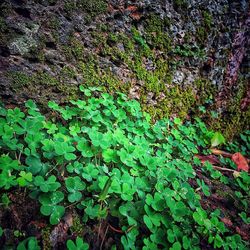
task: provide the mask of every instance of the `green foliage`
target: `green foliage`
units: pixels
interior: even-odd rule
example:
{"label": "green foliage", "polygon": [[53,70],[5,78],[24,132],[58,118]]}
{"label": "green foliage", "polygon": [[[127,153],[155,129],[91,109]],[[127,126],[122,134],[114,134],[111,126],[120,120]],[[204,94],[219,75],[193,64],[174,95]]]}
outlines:
{"label": "green foliage", "polygon": [[19,163],[17,160],[13,160],[7,155],[2,155],[0,158],[0,188],[8,189],[12,186],[15,186],[17,183],[16,179],[16,175],[11,173],[15,170],[19,170],[21,167],[20,168]]}
{"label": "green foliage", "polygon": [[133,39],[145,50],[149,50],[149,48],[145,39],[143,38],[138,30],[134,28],[132,28],[131,31],[133,35]]}
{"label": "green foliage", "polygon": [[192,46],[188,44],[184,44],[180,46],[178,44],[173,50],[173,52],[178,55],[185,57],[191,57],[200,58],[204,58],[205,56],[206,55],[204,50],[199,47],[195,46]]}
{"label": "green foliage", "polygon": [[106,1],[104,0],[94,0],[90,1],[86,0],[80,0],[77,5],[77,7],[82,9],[83,10],[87,13],[86,20],[87,23],[91,22],[92,19],[98,15],[102,14],[103,13],[107,10],[108,5]]}
{"label": "green foliage", "polygon": [[167,18],[161,19],[160,16],[154,15],[149,15],[149,16],[146,20],[145,30],[146,32],[146,36],[147,42],[155,48],[157,48],[163,50],[170,50],[171,48],[171,44],[172,42],[166,30],[170,25],[170,20]]}
{"label": "green foliage", "polygon": [[187,0],[174,0],[173,3],[174,3],[174,7],[178,9],[178,10],[181,9],[186,10],[188,6],[188,4]]}
{"label": "green foliage", "polygon": [[8,193],[3,193],[1,196],[0,202],[0,206],[3,206],[5,208],[9,207],[9,205],[11,202],[7,194]]}
{"label": "green foliage", "polygon": [[27,185],[28,185],[28,183],[32,181],[32,173],[28,172],[27,174],[25,171],[21,171],[19,174],[20,177],[17,178],[17,183],[18,181],[19,186],[23,187]]}
{"label": "green foliage", "polygon": [[42,214],[46,216],[50,216],[50,223],[53,225],[58,224],[62,216],[64,215],[65,209],[63,206],[57,204],[59,203],[64,199],[64,195],[62,192],[58,191],[55,192],[47,194],[42,194],[39,196],[39,200],[42,205],[40,210]]}
{"label": "green foliage", "polygon": [[18,71],[10,73],[9,72],[9,76],[12,80],[15,87],[27,86],[30,82],[30,76],[29,76],[26,74],[22,72]]}
{"label": "green foliage", "polygon": [[242,155],[247,155],[247,154],[250,150],[250,130],[246,130],[245,132],[241,133],[238,139],[231,142],[227,145],[227,150],[235,152],[241,152],[244,154]]}
{"label": "green foliage", "polygon": [[213,18],[211,14],[207,11],[203,11],[202,14],[204,20],[203,20],[205,27],[209,28],[207,29],[210,30],[213,23]]}
{"label": "green foliage", "polygon": [[[199,119],[195,119],[194,124],[188,121],[184,123],[178,117],[173,120],[165,119],[152,123],[150,115],[142,111],[138,101],[130,100],[122,93],[116,93],[113,97],[109,94],[101,92],[99,88],[88,88],[80,87],[84,99],[71,101],[68,106],[61,106],[54,102],[48,104],[54,113],[50,119],[42,115],[33,101],[27,101],[25,113],[18,109],[0,109],[0,145],[1,149],[0,164],[0,188],[7,190],[13,187],[24,187],[31,192],[31,197],[38,199],[41,205],[40,209],[41,215],[48,216],[51,225],[57,225],[67,209],[73,205],[82,212],[84,225],[106,219],[109,215],[115,217],[124,233],[119,244],[126,249],[199,249],[201,239],[206,239],[209,245],[214,248],[235,249],[246,245],[237,234],[232,236],[220,220],[220,212],[216,211],[209,212],[202,209],[200,202],[201,197],[196,190],[209,197],[210,191],[204,180],[197,178],[193,166],[201,164],[194,154],[209,152],[211,138],[216,137],[211,144],[222,142],[221,136],[207,129],[204,123]],[[243,204],[246,208],[249,191],[250,176],[246,173],[240,173],[235,182],[239,190],[238,196],[244,197]],[[88,249],[88,245],[80,237],[74,243],[71,239],[67,243],[68,249]],[[216,179],[223,178],[207,164],[202,171]],[[33,239],[20,243],[27,249],[31,243],[34,249],[39,249]],[[198,189],[194,189],[190,184],[190,178],[197,184]],[[247,217],[241,213],[242,219],[248,221]]]}
{"label": "green foliage", "polygon": [[79,191],[83,191],[85,189],[86,185],[84,182],[82,182],[80,177],[76,176],[74,177],[68,177],[65,181],[66,186],[67,190],[71,193],[68,196],[68,201],[72,203],[78,201],[82,198],[82,193]]}
{"label": "green foliage", "polygon": [[211,147],[215,147],[221,144],[225,143],[225,139],[223,135],[219,132],[215,132],[212,138],[211,139]]}
{"label": "green foliage", "polygon": [[36,186],[43,192],[47,193],[48,192],[53,192],[57,190],[61,185],[60,183],[56,181],[56,177],[53,175],[49,176],[49,177],[46,181],[41,175],[40,177],[39,175],[35,177],[34,184]]}
{"label": "green foliage", "polygon": [[20,243],[18,244],[17,249],[18,250],[39,250],[41,249],[38,244],[37,239],[34,237],[30,237],[24,240]]}
{"label": "green foliage", "polygon": [[6,22],[5,21],[3,17],[0,17],[0,33],[6,32],[7,28]]}
{"label": "green foliage", "polygon": [[75,244],[72,240],[68,240],[67,243],[67,249],[70,250],[88,250],[89,248],[88,244],[84,242],[82,238],[78,237],[77,238]]}

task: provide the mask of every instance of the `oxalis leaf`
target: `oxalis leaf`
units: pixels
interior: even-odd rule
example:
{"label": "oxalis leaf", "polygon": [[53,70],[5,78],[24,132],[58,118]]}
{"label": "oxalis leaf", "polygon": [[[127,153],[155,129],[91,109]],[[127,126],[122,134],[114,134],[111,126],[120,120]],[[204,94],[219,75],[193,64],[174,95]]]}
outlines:
{"label": "oxalis leaf", "polygon": [[103,150],[102,154],[104,161],[108,163],[113,162],[117,163],[118,159],[116,151],[112,149],[108,148],[108,149]]}
{"label": "oxalis leaf", "polygon": [[55,143],[55,146],[54,144],[56,154],[60,156],[61,155],[63,155],[64,156],[66,160],[71,161],[69,160],[74,160],[76,159],[76,155],[72,153],[76,150],[75,149],[72,145],[71,147],[67,142],[59,142],[59,141]]}
{"label": "oxalis leaf", "polygon": [[24,171],[22,171],[18,174],[21,176],[17,178],[17,181],[21,187],[27,186],[26,185],[30,182],[31,182],[33,177],[32,174],[33,173],[28,172],[28,173]]}
{"label": "oxalis leaf", "polygon": [[219,132],[215,132],[212,138],[211,139],[211,147],[215,147],[221,144],[224,144],[225,143],[225,139],[223,135]]}
{"label": "oxalis leaf", "polygon": [[81,177],[76,176],[74,177],[68,177],[65,182],[67,190],[71,193],[68,196],[68,200],[72,203],[78,201],[82,198],[82,193],[80,191],[84,190],[86,186],[86,184],[79,178]]}
{"label": "oxalis leaf", "polygon": [[[24,113],[18,108],[5,110],[0,103],[0,150],[7,155],[0,156],[0,186],[2,195],[0,206],[8,206],[9,201],[4,199],[5,190],[22,186],[32,193],[32,198],[39,198],[41,215],[48,216],[51,225],[58,224],[65,212],[66,207],[70,210],[75,206],[83,217],[82,226],[95,224],[102,219],[110,218],[109,223],[124,233],[115,242],[117,248],[150,250],[163,249],[199,249],[201,240],[215,248],[246,249],[239,235],[230,236],[220,217],[220,212],[210,212],[202,209],[200,202],[201,197],[189,183],[190,178],[195,178],[194,165],[201,166],[201,161],[194,155],[211,153],[207,146],[211,142],[212,147],[225,143],[224,137],[218,132],[210,131],[200,119],[195,119],[195,124],[190,121],[182,122],[178,117],[172,121],[168,119],[158,120],[154,115],[152,123],[149,114],[142,111],[139,102],[131,100],[122,94],[117,94],[97,93],[96,89],[80,87],[84,94],[84,100],[70,101],[69,107],[50,102],[49,105],[53,110],[52,116],[43,117],[34,103],[29,102]],[[224,176],[224,172],[216,175],[217,180],[227,184],[234,183],[235,197],[239,199],[243,209],[247,209],[250,178],[244,162],[238,156],[236,164],[241,168],[246,170],[233,178]],[[248,131],[239,141],[245,145],[231,144],[226,145],[228,152],[242,152],[242,156],[247,155],[250,143]],[[88,245],[80,238],[67,241],[68,250],[87,249]],[[156,76],[147,75],[144,69],[137,68],[143,72],[152,86],[158,87],[151,81],[159,82]],[[209,195],[209,189],[201,179],[196,181],[206,195]],[[234,168],[235,166],[230,159],[220,158],[221,164]],[[36,249],[36,244],[25,240],[24,249]],[[244,223],[249,223],[248,215],[239,210],[238,213]],[[213,166],[211,164],[202,169],[204,175],[208,170],[214,178]],[[109,226],[108,235],[114,229]],[[140,67],[141,62],[133,66]]]}
{"label": "oxalis leaf", "polygon": [[93,152],[91,147],[87,141],[86,139],[82,138],[77,144],[77,148],[81,153],[83,157],[90,158],[94,156],[94,152]]}
{"label": "oxalis leaf", "polygon": [[42,192],[47,192],[51,191],[52,192],[57,190],[61,185],[60,183],[56,181],[56,177],[53,175],[51,175],[46,182],[42,176],[36,176],[35,179],[34,184],[39,187]]}
{"label": "oxalis leaf", "polygon": [[43,163],[42,165],[42,163],[39,157],[33,156],[31,155],[26,158],[26,163],[28,166],[29,171],[34,175],[39,173],[41,171]]}
{"label": "oxalis leaf", "polygon": [[68,240],[66,246],[67,244],[67,249],[70,250],[87,250],[89,249],[89,245],[83,241],[83,239],[79,237],[77,237],[76,240],[75,244],[72,240]]}
{"label": "oxalis leaf", "polygon": [[62,192],[58,191],[55,192],[47,194],[43,194],[39,196],[39,200],[42,205],[40,209],[41,213],[46,216],[50,216],[50,222],[52,225],[56,225],[60,220],[62,216],[63,216],[65,212],[65,208],[63,206],[57,205],[60,202],[64,199],[64,196]]}

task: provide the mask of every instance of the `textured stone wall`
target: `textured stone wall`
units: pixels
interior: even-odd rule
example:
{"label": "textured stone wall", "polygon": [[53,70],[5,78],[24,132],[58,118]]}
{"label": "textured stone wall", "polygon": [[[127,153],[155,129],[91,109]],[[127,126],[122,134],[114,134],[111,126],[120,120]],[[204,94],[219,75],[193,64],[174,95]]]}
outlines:
{"label": "textured stone wall", "polygon": [[[247,28],[246,20],[249,16],[249,1],[232,1],[218,0],[214,1],[174,0],[142,0],[134,1],[112,0],[76,0],[72,1],[46,0],[18,0],[14,1],[2,1],[0,9],[0,94],[3,102],[9,105],[22,105],[25,100],[34,99],[44,107],[49,99],[64,103],[73,98],[78,98],[80,94],[78,90],[79,85],[98,85],[110,92],[121,91],[140,101],[145,110],[149,111],[154,119],[169,115],[185,118],[196,115],[203,116],[216,129],[224,130],[226,135],[230,136],[249,126],[248,83],[249,62]],[[235,50],[234,41],[235,35],[240,32],[244,35],[245,42],[237,47],[243,46],[244,53],[238,64],[236,80],[228,89],[226,80],[228,64]]]}

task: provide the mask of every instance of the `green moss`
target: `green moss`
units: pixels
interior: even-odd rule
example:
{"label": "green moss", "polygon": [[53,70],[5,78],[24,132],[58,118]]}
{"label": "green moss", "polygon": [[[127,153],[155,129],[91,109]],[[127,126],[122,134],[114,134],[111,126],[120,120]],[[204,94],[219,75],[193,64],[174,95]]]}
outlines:
{"label": "green moss", "polygon": [[[52,16],[47,19],[46,19],[44,24],[43,25],[50,29],[50,31],[53,37],[52,38],[55,43],[58,43],[59,41],[59,34],[58,32],[60,28],[60,21],[57,16]],[[45,42],[47,39],[47,37],[43,36],[45,37],[42,37],[43,42]],[[49,40],[51,40],[51,37],[49,37]]]}
{"label": "green moss", "polygon": [[0,6],[0,17],[2,18],[6,17],[10,15],[12,11],[12,8],[11,3],[10,3],[6,1],[6,2],[1,3]]}
{"label": "green moss", "polygon": [[[164,64],[160,65],[160,63],[156,64],[156,69],[153,71],[149,71],[142,65],[142,61],[139,58],[135,59],[132,69],[134,71],[136,78],[145,82],[145,88],[146,92],[152,92],[156,94],[158,94],[161,92],[166,90],[166,85],[169,81],[169,79],[167,75],[169,76],[168,72],[168,68],[167,64],[161,61]],[[166,70],[164,73],[164,69]]]}
{"label": "green moss", "polygon": [[104,23],[98,23],[96,26],[97,30],[99,30],[101,32],[106,32],[110,31],[110,27]]}
{"label": "green moss", "polygon": [[77,6],[76,1],[75,1],[68,0],[64,2],[64,11],[65,11],[67,15],[71,16],[73,13],[73,12],[77,10]]}
{"label": "green moss", "polygon": [[165,97],[160,101],[158,101],[156,105],[149,105],[146,100],[146,98],[147,92],[141,93],[141,97],[140,99],[142,103],[143,110],[149,112],[152,117],[153,120],[159,119],[173,115],[178,115],[180,118],[185,119],[194,105],[195,103],[195,96],[192,89],[191,88],[187,88],[184,90],[182,89],[178,86],[173,86],[173,87],[166,89],[163,93]]}
{"label": "green moss", "polygon": [[198,105],[202,105],[208,100],[213,100],[216,93],[216,86],[211,83],[208,79],[203,78],[199,78],[194,81],[194,88],[196,89],[198,98],[197,103]]}
{"label": "green moss", "polygon": [[8,72],[7,76],[11,79],[13,84],[12,85],[13,89],[17,89],[21,87],[24,87],[29,85],[31,81],[31,76],[30,76],[27,74],[23,72],[19,71],[11,71],[13,72]]}
{"label": "green moss", "polygon": [[223,117],[223,121],[222,125],[224,133],[227,138],[231,139],[236,135],[248,128],[250,127],[250,107],[245,111],[241,111],[241,102],[242,100],[245,96],[247,91],[247,87],[248,83],[246,79],[239,79],[237,85],[236,84],[237,88],[234,91],[233,96],[231,96],[227,105],[227,113],[225,117]]}
{"label": "green moss", "polygon": [[96,47],[100,48],[105,46],[107,42],[107,37],[104,33],[100,33],[100,32],[93,31],[92,33],[91,31],[91,35],[93,40],[93,45]]}
{"label": "green moss", "polygon": [[71,228],[70,226],[70,229],[71,233],[79,237],[83,237],[84,233],[83,224],[81,221],[81,220],[80,216],[76,213],[74,213],[73,216],[73,224]]}
{"label": "green moss", "polygon": [[36,55],[37,58],[39,62],[44,63],[45,61],[45,56],[43,50],[42,49],[38,51]]}
{"label": "green moss", "polygon": [[171,50],[171,47],[172,41],[169,36],[166,32],[159,32],[155,33],[147,33],[146,36],[147,42],[154,48],[156,48],[162,50],[167,50],[167,51]]}
{"label": "green moss", "polygon": [[193,36],[191,32],[186,32],[184,38],[184,39],[185,44],[190,44],[190,43],[192,40]]}
{"label": "green moss", "polygon": [[172,50],[173,52],[174,53],[180,56],[185,57],[193,57],[204,58],[206,54],[205,55],[205,50],[200,47],[194,46],[189,45],[191,44],[184,44],[180,46],[178,45]]}
{"label": "green moss", "polygon": [[98,86],[99,82],[100,70],[98,66],[98,64],[93,58],[91,59],[87,63],[83,63],[83,62],[79,64],[79,68],[80,72],[82,74],[84,81],[83,79],[83,84],[88,86],[92,86],[93,84],[97,84]]}
{"label": "green moss", "polygon": [[[138,58],[133,61],[133,66],[132,68],[136,77],[144,82],[144,86],[140,88],[140,102],[142,103],[143,109],[149,112],[154,119],[162,118],[168,116],[175,114],[178,114],[181,118],[185,118],[191,110],[195,104],[195,95],[194,91],[191,87],[187,87],[184,89],[178,86],[171,86],[172,78],[172,74],[169,69],[167,61],[163,58],[153,58],[154,68],[151,72],[145,69],[140,58]],[[149,105],[147,98],[149,92],[152,92],[154,94],[153,98],[157,103],[153,105]]]}
{"label": "green moss", "polygon": [[54,30],[58,30],[60,27],[60,23],[59,19],[55,16],[50,17],[47,21],[46,24],[50,29]]}
{"label": "green moss", "polygon": [[119,40],[119,34],[109,33],[108,38],[108,42],[116,44]]}
{"label": "green moss", "polygon": [[71,38],[69,45],[64,45],[61,47],[62,51],[67,59],[68,61],[72,61],[76,60],[78,62],[83,60],[84,58],[84,47],[82,43],[78,40],[74,38]]}
{"label": "green moss", "polygon": [[153,74],[147,74],[146,79],[147,80],[145,86],[146,90],[152,92],[156,94],[159,94],[160,92],[165,90],[165,85],[157,76],[152,73]]}
{"label": "green moss", "polygon": [[70,48],[73,56],[74,56],[77,61],[79,61],[83,59],[84,55],[84,47],[81,42],[76,39],[72,39],[70,44]]}
{"label": "green moss", "polygon": [[90,13],[91,16],[95,16],[102,13],[106,11],[108,6],[106,1],[104,0],[91,0],[93,1],[85,0],[80,0],[79,3],[79,7],[83,8],[83,10],[89,13]]}
{"label": "green moss", "polygon": [[45,46],[43,43],[40,43],[38,46],[34,46],[31,48],[29,53],[24,56],[29,59],[36,60],[41,63],[44,63],[45,61],[45,57],[44,50],[43,50]]}
{"label": "green moss", "polygon": [[202,11],[202,15],[203,19],[202,20],[202,24],[201,26],[197,28],[196,37],[196,38],[200,44],[204,45],[206,41],[210,32],[211,32],[212,22],[213,24],[213,18],[211,14],[207,11]]}
{"label": "green moss", "polygon": [[135,50],[135,45],[132,39],[126,35],[122,33],[120,33],[119,37],[120,39],[118,40],[122,41],[126,52],[129,53],[130,53]]}
{"label": "green moss", "polygon": [[167,26],[169,29],[169,27],[171,23],[170,19],[166,17],[163,20],[159,15],[151,14],[147,17],[145,27],[146,32],[163,32]]}
{"label": "green moss", "polygon": [[144,49],[148,49],[149,48],[146,41],[140,33],[134,26],[133,28],[132,26],[131,31],[134,41]]}
{"label": "green moss", "polygon": [[211,14],[207,11],[202,11],[203,21],[205,27],[209,30],[211,29],[213,21],[213,18]]}
{"label": "green moss", "polygon": [[116,76],[113,73],[109,72],[105,73],[107,74],[103,74],[100,80],[101,80],[102,84],[106,90],[107,91],[113,93],[118,92],[116,91],[122,92],[126,94],[128,94],[129,90],[131,86],[131,83],[129,82],[123,82]]}
{"label": "green moss", "polygon": [[54,86],[58,84],[59,82],[57,78],[45,72],[39,72],[35,74],[32,77],[32,82],[31,84],[39,85],[44,86]]}
{"label": "green moss", "polygon": [[74,68],[73,68],[69,66],[64,66],[60,72],[60,79],[64,80],[71,79],[75,78],[77,73]]}
{"label": "green moss", "polygon": [[96,59],[96,58],[90,56],[85,64],[84,62],[83,62],[79,64],[79,69],[83,77],[83,81],[82,84],[86,86],[102,86],[104,90],[110,93],[115,93],[113,92],[119,91],[124,93],[128,93],[130,87],[130,83],[125,83],[110,71],[109,66],[105,68],[100,69],[99,63]]}
{"label": "green moss", "polygon": [[[144,110],[149,111],[154,119],[172,115],[177,115],[185,119],[189,113],[198,110],[199,105],[205,105],[205,100],[213,100],[216,93],[216,88],[207,79],[197,79],[191,87],[184,87],[172,85],[172,73],[169,67],[168,59],[164,54],[160,54],[155,53],[155,47],[151,48],[147,45],[152,42],[163,50],[167,50],[169,41],[166,45],[162,40],[153,40],[155,35],[160,35],[156,38],[161,39],[161,34],[167,35],[162,19],[158,16],[151,16],[148,22],[148,32],[145,36],[139,32],[136,28],[132,29],[131,34],[120,33],[92,32],[92,36],[95,46],[113,62],[123,64],[129,69],[131,78],[144,83],[139,89],[140,101]],[[82,84],[88,86],[102,86],[104,90],[112,93],[119,91],[128,94],[131,87],[132,82],[126,82],[113,73],[108,65],[100,64],[98,55],[88,54],[81,42],[74,38],[71,38],[69,46],[63,47],[67,60],[77,62],[77,68],[66,66],[59,72],[54,76],[40,71],[31,77],[20,72],[14,73],[12,77],[15,87],[19,90],[25,87],[25,91],[33,92],[39,91],[42,93],[39,102],[45,102],[50,98],[49,93],[54,90],[59,93],[60,102],[78,98],[79,93],[77,84],[71,82],[79,73],[83,78]],[[241,89],[233,99],[238,99],[237,103],[234,103],[230,106],[238,107],[228,111],[231,121],[230,125],[226,125],[229,135],[234,127],[240,127],[242,116],[233,116],[233,113],[239,112],[239,100],[241,100],[245,90]],[[201,49],[192,47],[188,45],[183,45],[177,52],[183,56],[197,56],[201,54]],[[149,104],[148,95],[149,91],[153,93],[153,97],[154,104]],[[125,51],[116,46],[119,41],[123,43]],[[145,38],[148,34],[152,35],[150,42],[146,42]],[[219,126],[224,126],[220,120]],[[45,86],[48,91],[43,90]]]}
{"label": "green moss", "polygon": [[114,47],[110,54],[114,62],[115,60],[118,61],[120,63],[122,63],[123,61],[123,63],[128,65],[130,63],[130,59],[129,54],[124,51],[122,51],[116,47]]}
{"label": "green moss", "polygon": [[59,83],[56,87],[59,92],[60,90],[61,96],[61,100],[62,102],[66,102],[68,101],[77,99],[79,96],[79,89],[77,85],[67,83],[63,82],[65,83]]}
{"label": "green moss", "polygon": [[165,28],[170,26],[170,20],[167,18],[161,19],[160,16],[151,14],[146,20],[145,27],[146,35],[146,39],[149,45],[150,45],[154,48],[170,50],[171,48],[171,40],[168,34],[165,30]]}
{"label": "green moss", "polygon": [[52,248],[50,239],[51,229],[48,225],[47,227],[45,227],[42,231],[42,245],[44,250],[50,250]]}
{"label": "green moss", "polygon": [[197,32],[196,37],[198,41],[200,44],[204,44],[206,42],[208,35],[207,31],[205,27],[202,26],[197,28]]}
{"label": "green moss", "polygon": [[106,11],[108,7],[107,1],[103,0],[90,0],[92,1],[86,0],[79,0],[76,4],[76,6],[70,3],[69,3],[65,6],[64,7],[66,11],[71,13],[76,10],[79,9],[84,10],[82,11],[86,12],[85,21],[86,23],[90,23],[92,20],[92,19],[101,14],[105,12],[107,12]]}
{"label": "green moss", "polygon": [[176,9],[186,9],[188,6],[188,4],[186,0],[174,0],[173,2],[175,10]]}
{"label": "green moss", "polygon": [[44,72],[38,72],[32,75],[29,75],[20,71],[16,71],[14,72],[10,72],[6,75],[11,79],[12,83],[12,86],[13,90],[18,91],[18,92],[25,88],[33,92],[36,89],[41,86],[44,88],[45,87],[54,86],[58,84],[59,82],[56,77]]}
{"label": "green moss", "polygon": [[186,87],[188,88],[184,89],[178,86],[174,86],[165,94],[167,94],[165,100],[165,105],[170,106],[171,114],[178,114],[178,116],[184,119],[192,109],[193,105],[194,106],[196,99],[195,100],[195,95],[191,87]]}
{"label": "green moss", "polygon": [[[244,111],[241,110],[241,100],[246,96],[247,86],[248,82],[243,79],[239,79],[237,83],[235,88],[228,97],[228,100],[226,104],[223,108],[224,109],[223,113],[219,114],[218,118],[214,118],[209,116],[206,117],[206,120],[209,125],[211,129],[221,131],[227,140],[232,140],[234,136],[238,135],[238,134],[247,129],[249,129],[250,125],[250,108]],[[216,105],[213,106],[210,108],[216,108]]]}
{"label": "green moss", "polygon": [[7,30],[7,26],[5,22],[4,18],[0,17],[0,33],[8,31]]}

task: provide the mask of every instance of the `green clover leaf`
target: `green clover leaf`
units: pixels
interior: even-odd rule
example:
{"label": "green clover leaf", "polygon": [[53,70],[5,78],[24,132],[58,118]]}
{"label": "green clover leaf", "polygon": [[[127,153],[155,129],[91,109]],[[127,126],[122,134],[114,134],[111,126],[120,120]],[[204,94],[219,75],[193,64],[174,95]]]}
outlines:
{"label": "green clover leaf", "polygon": [[62,155],[64,156],[66,160],[71,161],[69,160],[74,160],[76,159],[76,155],[72,153],[76,150],[75,149],[72,145],[71,147],[67,142],[58,142],[60,141],[54,143],[56,144],[54,145],[56,154],[60,156]]}
{"label": "green clover leaf", "polygon": [[41,213],[46,216],[50,216],[50,222],[53,226],[54,225],[58,224],[61,218],[64,214],[65,212],[65,208],[62,206],[58,205],[64,198],[63,192],[57,191],[52,193],[43,194],[39,196],[39,200],[42,205],[40,209]]}
{"label": "green clover leaf", "polygon": [[65,181],[66,186],[67,190],[71,193],[68,196],[68,200],[72,203],[78,201],[82,198],[82,193],[79,191],[83,191],[85,189],[86,185],[80,178],[81,177],[76,176],[74,177],[68,177]]}

